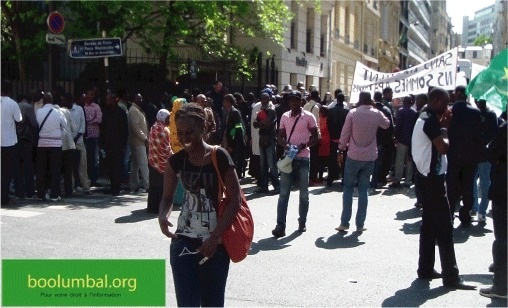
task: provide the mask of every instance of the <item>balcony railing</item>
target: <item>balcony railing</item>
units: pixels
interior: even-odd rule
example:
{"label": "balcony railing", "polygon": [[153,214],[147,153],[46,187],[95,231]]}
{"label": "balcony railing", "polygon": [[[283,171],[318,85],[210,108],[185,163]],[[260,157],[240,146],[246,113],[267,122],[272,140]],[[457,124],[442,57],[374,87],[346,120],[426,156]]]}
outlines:
{"label": "balcony railing", "polygon": [[408,43],[408,51],[413,53],[423,59],[424,61],[428,60],[428,53],[414,42],[411,40],[409,40]]}

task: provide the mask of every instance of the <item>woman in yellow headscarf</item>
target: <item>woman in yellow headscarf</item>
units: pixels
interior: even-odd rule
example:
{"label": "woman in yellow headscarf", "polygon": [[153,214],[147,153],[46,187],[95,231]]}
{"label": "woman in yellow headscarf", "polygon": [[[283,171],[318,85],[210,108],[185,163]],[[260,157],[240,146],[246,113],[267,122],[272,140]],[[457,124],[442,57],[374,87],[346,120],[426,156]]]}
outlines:
{"label": "woman in yellow headscarf", "polygon": [[177,137],[177,131],[175,117],[177,111],[180,110],[183,105],[187,103],[186,99],[182,98],[177,98],[177,99],[173,101],[173,104],[170,116],[170,124],[171,146],[174,153],[176,153],[183,149],[182,145]]}

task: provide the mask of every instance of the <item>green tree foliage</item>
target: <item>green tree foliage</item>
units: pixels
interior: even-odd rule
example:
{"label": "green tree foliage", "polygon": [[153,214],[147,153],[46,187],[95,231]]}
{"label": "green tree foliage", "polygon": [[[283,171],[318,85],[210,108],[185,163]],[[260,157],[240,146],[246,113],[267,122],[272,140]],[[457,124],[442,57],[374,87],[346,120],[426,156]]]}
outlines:
{"label": "green tree foliage", "polygon": [[[231,43],[233,33],[238,32],[246,36],[266,37],[282,45],[285,27],[293,17],[283,0],[263,0],[241,1],[230,0],[218,1],[179,1],[175,0],[157,1],[96,1],[81,0],[77,1],[53,1],[52,6],[66,16],[66,26],[64,33],[68,39],[99,38],[105,30],[108,37],[121,37],[124,42],[130,39],[159,56],[161,66],[165,67],[167,62],[175,58],[177,48],[183,46],[192,46],[217,61],[231,63],[240,72],[249,75],[249,51]],[[17,42],[13,39],[18,34],[22,47],[29,45],[31,50],[36,53],[44,52],[46,45],[44,36],[47,31],[45,24],[48,10],[46,1],[2,1],[2,59],[5,51],[12,57],[21,55],[17,50]],[[32,31],[16,33],[15,28],[19,20]]]}
{"label": "green tree foliage", "polygon": [[473,45],[476,46],[483,46],[488,44],[492,44],[492,39],[491,37],[484,34],[481,34],[474,40]]}
{"label": "green tree foliage", "polygon": [[47,14],[40,14],[46,4],[42,2],[16,1],[1,1],[1,48],[2,60],[15,60],[18,64],[18,69],[20,77],[24,79],[26,75],[25,66],[25,61],[35,56],[39,56],[46,53],[46,44],[45,39]]}

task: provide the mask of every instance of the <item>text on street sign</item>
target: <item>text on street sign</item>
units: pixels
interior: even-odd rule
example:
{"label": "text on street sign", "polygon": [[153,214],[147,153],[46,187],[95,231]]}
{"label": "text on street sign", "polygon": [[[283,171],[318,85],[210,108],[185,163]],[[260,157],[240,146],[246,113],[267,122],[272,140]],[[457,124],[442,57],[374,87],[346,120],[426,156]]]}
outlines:
{"label": "text on street sign", "polygon": [[69,40],[69,56],[72,58],[96,58],[109,57],[122,56],[122,44],[120,38],[96,38],[98,39],[75,40]]}

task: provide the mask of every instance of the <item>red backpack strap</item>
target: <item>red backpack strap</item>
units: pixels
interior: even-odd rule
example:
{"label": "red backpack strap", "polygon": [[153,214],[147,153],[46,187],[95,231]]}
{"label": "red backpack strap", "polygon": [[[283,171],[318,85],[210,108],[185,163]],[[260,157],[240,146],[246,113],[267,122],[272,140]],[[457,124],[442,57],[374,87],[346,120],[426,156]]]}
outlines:
{"label": "red backpack strap", "polygon": [[217,151],[219,147],[220,146],[213,146],[212,149],[212,161],[217,174],[219,194],[218,192],[218,199],[219,203],[223,196],[225,189],[224,185],[218,166],[217,155]]}

